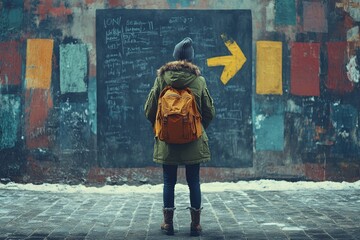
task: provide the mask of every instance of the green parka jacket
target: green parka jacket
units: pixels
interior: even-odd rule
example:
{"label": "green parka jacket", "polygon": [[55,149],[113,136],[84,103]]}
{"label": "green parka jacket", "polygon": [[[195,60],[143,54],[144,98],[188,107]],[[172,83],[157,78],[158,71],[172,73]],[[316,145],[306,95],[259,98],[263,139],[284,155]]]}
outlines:
{"label": "green parka jacket", "polygon": [[153,160],[157,163],[172,165],[184,165],[195,164],[205,162],[210,160],[210,152],[207,135],[205,130],[208,126],[215,115],[215,110],[212,99],[207,88],[205,79],[200,75],[200,71],[198,67],[190,62],[182,61],[174,61],[165,64],[159,69],[153,86],[149,94],[144,108],[146,117],[154,127],[157,109],[158,99],[161,92],[167,85],[171,85],[175,88],[183,88],[188,87],[193,91],[198,109],[202,117],[203,132],[201,137],[199,139],[187,144],[168,144],[155,137]]}

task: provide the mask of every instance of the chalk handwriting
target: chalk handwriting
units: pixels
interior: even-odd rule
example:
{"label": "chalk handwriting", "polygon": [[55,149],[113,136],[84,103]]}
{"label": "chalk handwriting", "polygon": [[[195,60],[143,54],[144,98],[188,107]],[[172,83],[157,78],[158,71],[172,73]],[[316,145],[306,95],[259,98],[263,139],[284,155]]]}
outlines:
{"label": "chalk handwriting", "polygon": [[172,17],[169,19],[169,23],[172,24],[177,23],[181,23],[185,24],[194,22],[193,21],[193,18],[189,17],[177,16],[176,17]]}
{"label": "chalk handwriting", "polygon": [[111,28],[113,29],[110,29],[106,31],[105,40],[106,44],[111,43],[109,42],[114,42],[121,41],[122,31],[120,29],[116,28]]}
{"label": "chalk handwriting", "polygon": [[104,23],[104,27],[105,29],[109,27],[114,27],[116,24],[116,26],[120,26],[121,22],[121,17],[116,17],[118,18],[105,18],[103,22]]}

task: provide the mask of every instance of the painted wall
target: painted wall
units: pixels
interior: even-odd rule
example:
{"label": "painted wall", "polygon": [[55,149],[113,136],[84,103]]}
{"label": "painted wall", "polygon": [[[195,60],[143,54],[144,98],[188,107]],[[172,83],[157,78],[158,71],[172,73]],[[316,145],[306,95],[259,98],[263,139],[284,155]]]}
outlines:
{"label": "painted wall", "polygon": [[[152,163],[151,158],[142,160],[142,167],[123,168],[120,164],[116,166],[102,166],[99,160],[98,127],[98,94],[99,90],[96,54],[100,50],[96,48],[96,9],[183,9],[224,10],[239,9],[250,10],[252,18],[251,81],[251,98],[246,101],[251,112],[248,122],[253,134],[242,138],[250,138],[252,143],[252,154],[251,163],[246,165],[230,164],[238,158],[227,157],[228,165],[216,166],[216,158],[213,165],[205,166],[202,170],[203,181],[217,181],[262,178],[352,181],[360,179],[359,84],[359,40],[360,2],[356,0],[193,0],[155,0],[151,1],[133,0],[42,0],[38,1],[24,0],[0,0],[0,177],[20,182],[105,183],[109,184],[132,183],[156,183],[161,181],[161,169]],[[222,67],[205,65],[205,58],[203,68],[216,84],[211,85],[210,91],[216,96],[220,89],[242,80],[238,75],[232,76],[228,83],[221,78]],[[237,155],[243,154],[238,148],[216,141],[216,149],[225,149]],[[218,106],[219,118],[232,115]],[[224,55],[230,54],[219,36],[218,47],[224,49]],[[242,102],[233,95],[229,95],[226,101],[235,102]],[[153,78],[143,87],[147,90],[153,82]],[[181,168],[182,181],[184,172]]]}

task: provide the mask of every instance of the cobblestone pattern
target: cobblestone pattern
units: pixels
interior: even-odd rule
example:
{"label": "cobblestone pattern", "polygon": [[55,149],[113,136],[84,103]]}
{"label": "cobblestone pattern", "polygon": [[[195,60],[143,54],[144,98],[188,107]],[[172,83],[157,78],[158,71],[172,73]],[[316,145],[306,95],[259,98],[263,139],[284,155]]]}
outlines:
{"label": "cobblestone pattern", "polygon": [[[0,195],[0,240],[21,239],[92,239],[96,240],[107,239],[145,239],[150,240],[173,239],[189,239],[190,214],[188,209],[188,192],[176,192],[176,209],[174,218],[175,236],[171,237],[162,234],[159,227],[162,220],[162,195],[158,193],[135,194],[135,193],[103,195],[95,194],[79,194],[51,193],[9,190],[1,190]],[[293,191],[267,192],[255,191],[233,192],[203,193],[203,210],[201,221],[203,228],[203,234],[199,237],[195,237],[191,239],[238,239],[270,240],[283,239],[360,239],[360,193],[356,191]]]}

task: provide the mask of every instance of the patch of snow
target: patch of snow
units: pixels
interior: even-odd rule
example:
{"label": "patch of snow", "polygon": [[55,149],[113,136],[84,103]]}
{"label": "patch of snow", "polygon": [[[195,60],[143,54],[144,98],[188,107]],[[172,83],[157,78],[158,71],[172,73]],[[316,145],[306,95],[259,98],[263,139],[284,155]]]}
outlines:
{"label": "patch of snow", "polygon": [[286,224],[280,223],[275,223],[272,222],[268,223],[264,223],[260,225],[263,226],[275,226],[280,228],[281,230],[286,231],[302,231],[306,229],[306,227],[302,226],[297,227],[295,226],[287,226]]}
{"label": "patch of snow", "polygon": [[306,229],[306,228],[301,226],[299,227],[286,227],[280,228],[284,231],[302,231]]}
{"label": "patch of snow", "polygon": [[346,66],[348,79],[353,82],[358,83],[360,78],[360,72],[359,72],[356,60],[356,56],[353,56],[350,60],[348,64]]}
{"label": "patch of snow", "polygon": [[[250,190],[257,191],[290,191],[313,190],[360,190],[360,180],[352,183],[346,182],[332,182],[328,181],[318,182],[308,182],[304,181],[294,182],[271,180],[258,180],[256,181],[222,182],[203,183],[201,186],[202,192],[217,192],[236,191],[241,192]],[[22,190],[33,191],[52,192],[75,193],[92,193],[111,194],[134,193],[162,193],[163,188],[163,184],[153,185],[148,184],[139,186],[132,186],[126,185],[94,187],[79,185],[53,184],[44,183],[40,185],[28,184],[20,184],[11,182],[7,184],[0,184],[0,190]],[[184,184],[176,184],[176,192],[188,192],[188,186]]]}
{"label": "patch of snow", "polygon": [[265,226],[276,226],[282,228],[286,226],[285,224],[279,223],[264,223],[260,225]]}
{"label": "patch of snow", "polygon": [[251,208],[258,208],[258,206],[253,204],[249,205],[245,205],[246,207]]}

